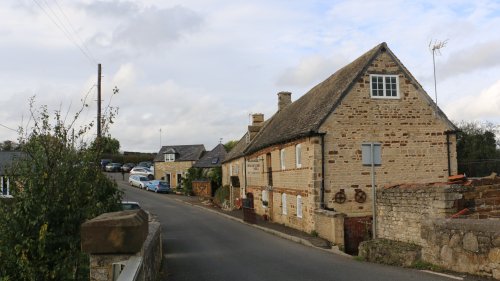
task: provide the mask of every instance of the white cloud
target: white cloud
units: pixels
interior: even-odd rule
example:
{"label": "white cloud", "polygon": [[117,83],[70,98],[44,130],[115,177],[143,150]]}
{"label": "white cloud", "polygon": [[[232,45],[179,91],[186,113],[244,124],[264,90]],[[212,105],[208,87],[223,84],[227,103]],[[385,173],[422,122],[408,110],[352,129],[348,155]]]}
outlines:
{"label": "white cloud", "polygon": [[447,104],[444,108],[445,110],[453,120],[485,120],[494,121],[492,120],[500,121],[500,79],[492,85],[482,91],[477,95],[471,95],[465,96]]}

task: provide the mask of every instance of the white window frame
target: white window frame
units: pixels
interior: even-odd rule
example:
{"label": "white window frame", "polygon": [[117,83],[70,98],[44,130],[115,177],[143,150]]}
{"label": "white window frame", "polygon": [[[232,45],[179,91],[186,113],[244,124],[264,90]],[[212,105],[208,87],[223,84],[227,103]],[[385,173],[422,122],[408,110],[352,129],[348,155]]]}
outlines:
{"label": "white window frame", "polygon": [[[393,75],[375,74],[371,74],[370,77],[370,97],[373,99],[399,99],[400,97],[399,82],[399,76],[397,75]],[[374,95],[373,92],[374,91],[372,79],[376,77],[380,77],[383,79],[382,84],[382,96]],[[389,89],[387,87],[386,78],[394,78],[397,80],[395,81],[396,87],[396,96],[390,96],[388,95],[388,91]]]}
{"label": "white window frame", "polygon": [[[4,196],[9,197],[10,195],[10,179],[8,177],[0,176],[0,196]],[[6,194],[3,194],[3,189],[5,183],[6,189]]]}
{"label": "white window frame", "polygon": [[285,168],[285,149],[281,149],[280,152],[280,162],[281,170],[285,170],[286,166]]}
{"label": "white window frame", "polygon": [[300,168],[302,167],[302,163],[301,144],[297,144],[295,148],[296,156],[296,168]]}
{"label": "white window frame", "polygon": [[165,154],[164,155],[164,162],[174,162],[175,160],[175,154],[171,153],[167,153]]}
{"label": "white window frame", "polygon": [[262,198],[261,199],[263,208],[268,208],[269,204],[269,195],[267,190],[262,190],[261,195]]}
{"label": "white window frame", "polygon": [[179,185],[182,186],[182,176],[183,176],[182,172],[177,172],[176,175],[176,183],[178,187]]}
{"label": "white window frame", "polygon": [[287,215],[287,208],[286,193],[282,193],[281,197],[282,209],[282,213],[283,215]]}
{"label": "white window frame", "polygon": [[302,197],[301,195],[297,195],[297,202],[296,202],[297,204],[296,209],[297,213],[297,217],[300,218],[304,217],[303,216],[302,203]]}

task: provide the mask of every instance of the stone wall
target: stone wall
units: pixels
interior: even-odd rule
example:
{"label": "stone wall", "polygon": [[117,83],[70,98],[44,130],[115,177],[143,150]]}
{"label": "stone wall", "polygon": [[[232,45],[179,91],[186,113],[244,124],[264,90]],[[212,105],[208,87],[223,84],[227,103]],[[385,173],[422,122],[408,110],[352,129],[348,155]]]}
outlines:
{"label": "stone wall", "polygon": [[[254,204],[255,212],[259,215],[265,216],[274,222],[278,223],[307,232],[315,231],[314,210],[319,206],[318,195],[321,178],[321,166],[317,164],[321,159],[319,138],[312,137],[297,140],[284,144],[272,146],[248,156],[246,164],[247,180],[246,192],[251,192],[254,197]],[[297,145],[300,145],[301,165],[297,164]],[[284,150],[284,170],[281,166],[281,150]],[[268,199],[267,203],[263,205],[263,192],[267,194]],[[297,205],[301,200],[302,218],[299,214]],[[269,184],[269,170],[272,175],[272,185]],[[283,204],[286,204],[285,211]],[[296,199],[300,196],[300,200]]]}
{"label": "stone wall", "polygon": [[162,179],[162,177],[166,177],[166,174],[170,174],[170,185],[172,188],[176,188],[178,184],[179,179],[177,174],[185,174],[189,168],[191,168],[194,162],[192,161],[185,161],[177,162],[155,162],[154,165],[155,169],[154,173],[155,175],[155,179]]}
{"label": "stone wall", "polygon": [[[150,217],[148,222],[148,217],[143,210],[132,210],[105,214],[86,222],[82,226],[82,250],[90,255],[90,281],[108,281],[113,280],[113,264],[118,264],[125,267],[120,275],[127,274],[131,276],[136,276],[135,279],[126,279],[124,280],[145,281],[152,281],[158,279],[162,260],[161,229],[160,223],[154,219]],[[138,265],[136,269],[128,270],[126,269],[133,264]],[[144,227],[146,223],[146,235],[141,234]],[[146,220],[142,220],[145,215]]]}
{"label": "stone wall", "polygon": [[462,199],[466,188],[459,186],[452,186],[444,184],[440,185],[410,185],[399,187],[393,187],[377,191],[377,237],[422,245],[423,243],[420,233],[422,223],[431,219],[449,217],[457,212],[457,205],[458,200]]}
{"label": "stone wall", "polygon": [[[325,121],[319,130],[325,133],[325,184],[328,206],[351,216],[370,215],[372,198],[370,168],[362,165],[361,144],[365,142],[378,142],[382,144],[382,165],[376,168],[376,185],[381,186],[406,182],[421,183],[445,181],[448,175],[447,148],[447,136],[444,132],[451,129],[443,119],[435,113],[435,107],[426,93],[406,75],[394,60],[386,53],[381,53],[371,64],[330,116]],[[400,97],[392,99],[370,98],[370,74],[377,73],[399,75],[399,87]],[[450,135],[451,173],[455,174],[457,170],[456,157],[456,140],[454,135]],[[344,204],[335,203],[334,194],[344,189],[347,199]],[[361,189],[367,196],[367,200],[361,204],[354,200],[356,189]]]}
{"label": "stone wall", "polygon": [[[500,279],[500,219],[494,218],[498,210],[498,197],[500,193],[499,178],[470,181],[460,185],[432,184],[402,185],[377,191],[377,233],[379,238],[411,243],[421,246],[421,259],[449,270],[468,273]],[[470,219],[451,219],[459,212],[467,208],[472,214],[463,213]],[[489,219],[471,219],[478,216],[484,217]]]}
{"label": "stone wall", "polygon": [[424,241],[422,251],[422,259],[426,261],[454,271],[463,272],[500,279],[500,220],[491,220],[455,219],[451,220],[445,219],[436,219],[423,223],[421,231],[421,236]]}
{"label": "stone wall", "polygon": [[331,211],[319,209],[315,211],[315,230],[319,236],[328,240],[335,244],[341,246],[338,248],[343,248],[344,242],[344,222],[345,214],[335,212]]}

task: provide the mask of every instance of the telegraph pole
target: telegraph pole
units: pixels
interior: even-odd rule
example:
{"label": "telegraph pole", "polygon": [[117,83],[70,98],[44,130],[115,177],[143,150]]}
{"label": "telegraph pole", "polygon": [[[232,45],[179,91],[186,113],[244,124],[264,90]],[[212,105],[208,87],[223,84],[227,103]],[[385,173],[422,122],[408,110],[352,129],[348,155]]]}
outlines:
{"label": "telegraph pole", "polygon": [[98,70],[97,89],[97,137],[98,141],[100,141],[101,135],[101,64],[98,64]]}

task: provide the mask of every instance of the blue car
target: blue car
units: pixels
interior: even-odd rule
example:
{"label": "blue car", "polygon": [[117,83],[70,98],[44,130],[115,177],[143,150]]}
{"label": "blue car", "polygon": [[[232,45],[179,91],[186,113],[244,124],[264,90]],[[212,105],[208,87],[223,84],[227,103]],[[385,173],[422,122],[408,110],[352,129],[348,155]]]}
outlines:
{"label": "blue car", "polygon": [[152,180],[147,182],[146,183],[146,190],[151,191],[153,191],[157,193],[169,193],[171,190],[169,185],[167,182],[158,180]]}

